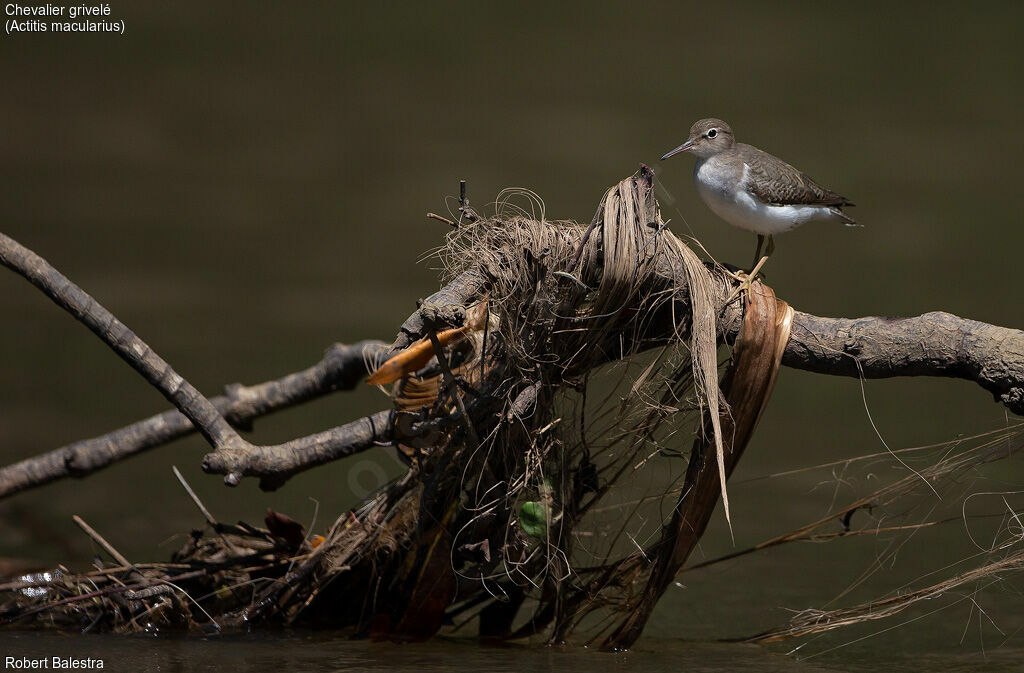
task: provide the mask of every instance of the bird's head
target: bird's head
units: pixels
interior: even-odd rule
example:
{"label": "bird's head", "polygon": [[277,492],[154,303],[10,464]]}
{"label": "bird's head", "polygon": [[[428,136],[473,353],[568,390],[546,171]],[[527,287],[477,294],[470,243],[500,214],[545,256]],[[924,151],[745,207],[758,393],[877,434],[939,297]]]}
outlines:
{"label": "bird's head", "polygon": [[682,152],[689,152],[701,158],[708,158],[718,153],[732,148],[735,143],[733,132],[727,123],[719,119],[707,118],[697,122],[691,127],[687,141],[664,155],[660,158],[663,160]]}

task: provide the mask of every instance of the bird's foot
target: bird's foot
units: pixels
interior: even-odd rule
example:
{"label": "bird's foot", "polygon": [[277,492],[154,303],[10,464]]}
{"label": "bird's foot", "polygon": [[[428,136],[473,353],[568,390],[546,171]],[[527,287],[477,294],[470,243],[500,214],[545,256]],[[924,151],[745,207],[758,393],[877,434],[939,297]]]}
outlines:
{"label": "bird's foot", "polygon": [[727,298],[724,304],[728,305],[744,292],[749,292],[754,276],[741,271],[736,272],[726,271],[728,275],[740,283],[735,287]]}
{"label": "bird's foot", "polygon": [[737,281],[742,282],[749,277],[749,273],[739,268],[732,265],[726,265],[722,267],[725,274]]}
{"label": "bird's foot", "polygon": [[738,296],[744,292],[749,292],[752,283],[757,277],[762,267],[768,259],[767,255],[760,259],[749,273],[741,271],[732,272],[726,269],[726,273],[740,283],[732,292],[726,300],[726,304],[730,303]]}

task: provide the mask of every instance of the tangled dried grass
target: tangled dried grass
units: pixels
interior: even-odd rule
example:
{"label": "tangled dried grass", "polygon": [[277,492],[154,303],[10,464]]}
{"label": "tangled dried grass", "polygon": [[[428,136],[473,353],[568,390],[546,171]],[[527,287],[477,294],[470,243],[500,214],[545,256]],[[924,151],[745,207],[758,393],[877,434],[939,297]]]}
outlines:
{"label": "tangled dried grass", "polygon": [[[559,525],[546,526],[545,563],[526,570],[530,563],[514,562],[500,574],[520,576],[538,587],[552,571],[560,581],[575,574],[570,540],[579,521],[642,456],[658,423],[673,416],[674,432],[708,409],[723,410],[718,383],[716,317],[721,296],[708,266],[666,228],[649,188],[634,177],[608,190],[591,224],[601,232],[580,251],[580,228],[573,222],[546,222],[541,201],[530,192],[503,191],[494,218],[480,220],[454,230],[441,253],[449,279],[471,268],[483,269],[488,281],[489,327],[501,361],[487,360],[487,367],[501,374],[493,389],[506,391],[502,415],[515,417],[519,427],[499,428],[480,445],[486,465],[505,464],[510,469],[503,485],[485,485],[483,472],[467,490],[481,495],[474,504],[481,519],[504,512],[509,521],[506,530],[514,532],[523,503],[550,500],[555,490],[561,512],[553,513],[546,501],[542,509]],[[565,412],[565,404],[587,387],[587,377],[605,362],[626,360],[647,347],[643,336],[655,316],[685,306],[690,310],[675,317],[676,338],[621,395],[607,430],[616,429],[606,447],[587,444],[586,408]],[[616,476],[590,498],[583,498],[585,486],[571,483],[571,475],[592,470]],[[718,413],[712,413],[712,431],[722,461],[722,436]],[[517,401],[523,392],[538,396],[526,414],[519,409]],[[658,401],[670,380],[671,400]],[[528,209],[513,205],[517,196],[526,200]],[[616,444],[629,441],[627,451],[613,449]],[[593,464],[597,452],[609,459]],[[562,422],[578,415],[580,424]],[[599,406],[590,413],[609,414]],[[523,429],[530,438],[524,447]]]}

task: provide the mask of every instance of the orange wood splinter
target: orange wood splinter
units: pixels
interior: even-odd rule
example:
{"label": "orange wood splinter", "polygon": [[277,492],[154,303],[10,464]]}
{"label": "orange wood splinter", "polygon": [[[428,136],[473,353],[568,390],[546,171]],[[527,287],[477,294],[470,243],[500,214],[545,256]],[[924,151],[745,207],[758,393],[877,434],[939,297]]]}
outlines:
{"label": "orange wood splinter", "polygon": [[[405,350],[389,359],[370,375],[365,382],[370,385],[387,385],[421,369],[436,355],[429,337],[425,337],[414,343]],[[471,318],[462,327],[448,329],[437,333],[437,338],[440,345],[445,347],[462,337],[472,329],[481,329],[486,319],[486,303],[482,303]]]}

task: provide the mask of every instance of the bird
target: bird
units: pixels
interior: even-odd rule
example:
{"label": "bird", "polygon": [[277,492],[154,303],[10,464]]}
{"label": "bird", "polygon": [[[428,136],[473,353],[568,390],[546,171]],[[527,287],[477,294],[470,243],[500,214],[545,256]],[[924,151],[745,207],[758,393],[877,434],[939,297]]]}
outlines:
{"label": "bird", "polygon": [[[750,145],[737,142],[729,124],[717,118],[705,118],[694,123],[685,142],[662,156],[662,161],[686,151],[697,157],[693,178],[699,196],[714,213],[733,226],[756,233],[758,242],[751,270],[736,277],[743,282],[740,289],[749,289],[749,284],[774,251],[774,236],[811,221],[842,223],[851,227],[857,223],[842,208],[855,206],[849,199],[821,185],[793,166],[770,154]],[[761,249],[767,237],[765,255],[761,257]]]}

